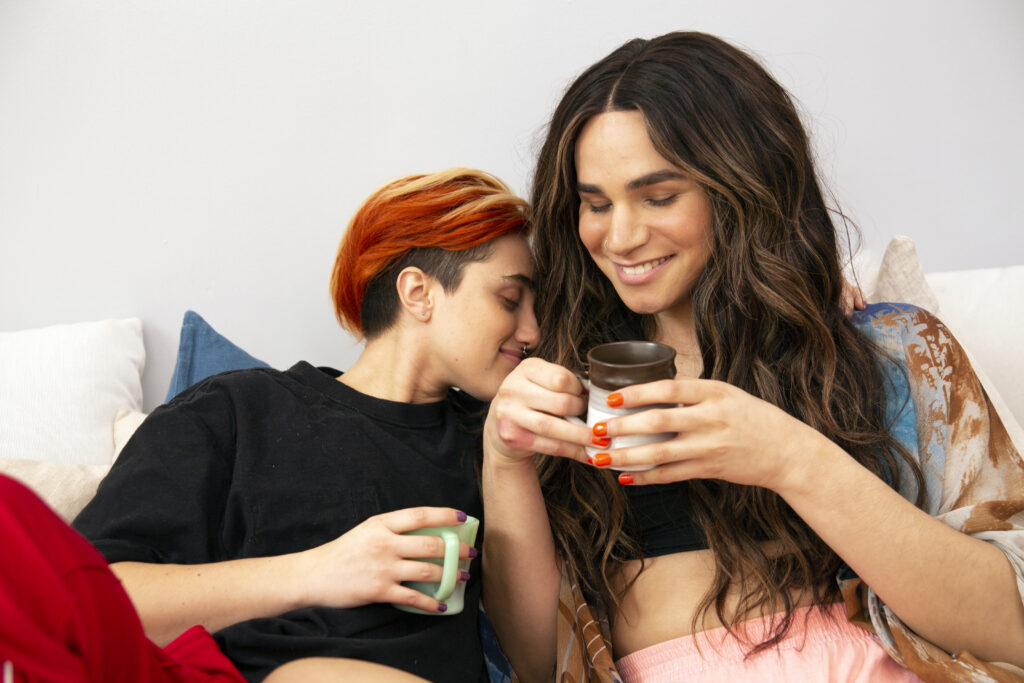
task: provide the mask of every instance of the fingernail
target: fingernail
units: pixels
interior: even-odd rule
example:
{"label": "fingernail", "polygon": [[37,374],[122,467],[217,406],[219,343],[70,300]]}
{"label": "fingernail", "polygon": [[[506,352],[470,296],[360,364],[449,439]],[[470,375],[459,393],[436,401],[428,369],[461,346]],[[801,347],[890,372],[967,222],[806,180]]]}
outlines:
{"label": "fingernail", "polygon": [[619,392],[615,392],[608,395],[607,400],[607,405],[611,407],[617,407],[622,405],[624,401],[622,396]]}
{"label": "fingernail", "polygon": [[470,578],[470,573],[465,570],[460,570],[459,576],[459,580],[463,582],[468,582]]}
{"label": "fingernail", "polygon": [[587,463],[593,465],[593,458],[592,458],[589,456],[587,456]]}
{"label": "fingernail", "polygon": [[443,613],[447,611],[447,606],[446,604],[442,602],[443,603],[439,603],[437,610],[439,612]]}
{"label": "fingernail", "polygon": [[476,547],[472,546],[469,549],[469,556],[470,558],[474,558],[478,556],[479,555],[479,551]]}
{"label": "fingernail", "polygon": [[593,444],[599,447],[605,448],[611,445],[611,438],[604,436],[595,436],[591,438]]}
{"label": "fingernail", "polygon": [[607,424],[604,422],[599,422],[594,424],[593,428],[593,434],[600,437],[603,436],[607,436]]}
{"label": "fingernail", "polygon": [[618,483],[625,485],[631,484],[635,481],[632,476],[626,473],[623,473],[618,476]]}
{"label": "fingernail", "polygon": [[598,467],[603,467],[608,466],[611,462],[611,458],[610,454],[606,453],[599,453],[594,456],[594,465]]}
{"label": "fingernail", "polygon": [[465,522],[467,519],[467,515],[466,513],[461,511],[457,511],[457,518],[459,522]]}

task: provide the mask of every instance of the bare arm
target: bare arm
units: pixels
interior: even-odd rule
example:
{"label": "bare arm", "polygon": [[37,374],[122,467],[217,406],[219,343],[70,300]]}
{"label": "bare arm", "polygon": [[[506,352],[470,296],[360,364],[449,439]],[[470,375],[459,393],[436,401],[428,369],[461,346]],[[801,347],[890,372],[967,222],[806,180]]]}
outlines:
{"label": "bare arm", "polygon": [[998,548],[960,532],[913,506],[820,433],[771,405],[725,383],[687,379],[630,387],[622,391],[625,406],[662,402],[680,403],[681,407],[642,413],[608,422],[608,435],[654,431],[678,431],[680,435],[671,441],[612,452],[613,464],[661,463],[658,468],[632,475],[637,484],[700,478],[718,478],[742,484],[762,486],[778,492],[822,539],[883,599],[896,615],[918,634],[952,653],[965,649],[986,660],[1024,664],[1024,611],[1011,564]]}
{"label": "bare arm", "polygon": [[301,573],[296,570],[302,559],[297,554],[275,557],[246,559],[198,565],[167,565],[132,562],[113,563],[110,567],[123,584],[140,616],[147,636],[160,646],[164,646],[192,625],[199,624],[212,632],[244,620],[278,614],[307,605],[302,593]]}
{"label": "bare arm", "polygon": [[[147,636],[162,646],[193,625],[201,624],[211,632],[248,619],[276,615],[292,609],[310,606],[348,608],[379,601],[411,605],[427,611],[439,611],[440,602],[400,583],[404,581],[441,581],[442,567],[415,558],[444,557],[444,542],[435,536],[405,536],[401,533],[417,528],[460,523],[458,510],[422,507],[399,510],[371,517],[332,542],[301,552],[272,557],[243,559],[197,565],[165,565],[130,562],[113,563],[111,568],[122,582],[141,619]],[[460,558],[470,557],[470,548],[462,543]]]}
{"label": "bare arm", "polygon": [[487,526],[482,557],[485,575],[483,601],[503,648],[518,676],[524,682],[549,680],[553,671],[557,638],[556,622],[560,577],[555,548],[532,454],[538,452],[567,457],[585,458],[582,446],[570,439],[586,444],[590,431],[553,415],[582,413],[584,405],[578,381],[565,369],[537,359],[528,359],[508,377],[492,403],[484,431],[484,461],[482,483]]}
{"label": "bare arm", "polygon": [[821,536],[907,625],[924,638],[953,653],[966,650],[983,659],[1024,665],[1024,609],[1016,582],[1016,575],[1006,557],[997,547],[956,530],[915,507],[822,436],[821,457],[808,459],[806,470],[793,474],[779,492],[802,518]]}

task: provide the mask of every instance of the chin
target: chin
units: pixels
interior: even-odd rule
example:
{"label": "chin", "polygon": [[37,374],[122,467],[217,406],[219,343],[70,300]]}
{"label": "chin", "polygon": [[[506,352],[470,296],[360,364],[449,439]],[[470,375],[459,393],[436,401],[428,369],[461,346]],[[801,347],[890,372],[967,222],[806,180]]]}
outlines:
{"label": "chin", "polygon": [[460,387],[461,390],[480,401],[486,402],[490,402],[497,393],[500,382],[492,386],[476,383]]}

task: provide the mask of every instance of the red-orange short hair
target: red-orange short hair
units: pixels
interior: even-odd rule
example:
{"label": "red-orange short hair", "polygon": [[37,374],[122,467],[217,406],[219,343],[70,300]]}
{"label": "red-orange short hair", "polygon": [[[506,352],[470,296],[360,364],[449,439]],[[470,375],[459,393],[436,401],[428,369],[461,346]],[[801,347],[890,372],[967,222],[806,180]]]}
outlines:
{"label": "red-orange short hair", "polygon": [[[417,265],[432,275],[431,265],[455,258],[446,270],[456,273],[455,281],[441,279],[446,290],[455,288],[464,262],[486,259],[490,254],[474,249],[506,234],[528,235],[530,227],[527,202],[517,196],[499,179],[481,170],[454,168],[433,174],[408,176],[387,184],[372,194],[353,216],[341,241],[331,277],[330,287],[336,315],[341,325],[357,336],[374,337],[393,323],[398,304],[394,281],[396,264]],[[365,319],[364,300],[374,281],[386,276],[390,281],[378,283],[376,299],[384,296],[385,302],[374,302],[372,320]],[[434,253],[434,257],[410,264],[407,257],[425,252]]]}

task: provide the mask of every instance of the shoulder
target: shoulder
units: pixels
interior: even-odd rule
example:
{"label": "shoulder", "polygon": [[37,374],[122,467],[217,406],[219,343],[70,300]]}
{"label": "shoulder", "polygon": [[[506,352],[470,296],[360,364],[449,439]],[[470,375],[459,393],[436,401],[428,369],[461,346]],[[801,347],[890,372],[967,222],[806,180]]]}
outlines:
{"label": "shoulder", "polygon": [[864,311],[855,311],[850,319],[851,323],[866,333],[871,334],[886,334],[895,333],[903,335],[910,334],[917,334],[923,329],[941,325],[941,321],[930,312],[925,309],[911,304],[894,302],[869,303]]}
{"label": "shoulder", "polygon": [[955,344],[951,335],[942,321],[928,310],[907,303],[881,302],[871,304],[863,311],[857,311],[850,319],[851,323],[880,348],[890,358],[907,361],[908,354],[915,356],[925,355],[937,362],[946,362],[946,356]]}
{"label": "shoulder", "polygon": [[[184,390],[170,401],[167,405],[194,405],[200,403],[253,399],[270,400],[276,393],[293,391],[294,387],[308,383],[304,379],[304,374],[319,372],[306,363],[300,363],[287,371],[283,371],[268,367],[261,367],[226,371],[209,376]],[[300,366],[309,367],[307,371]]]}

